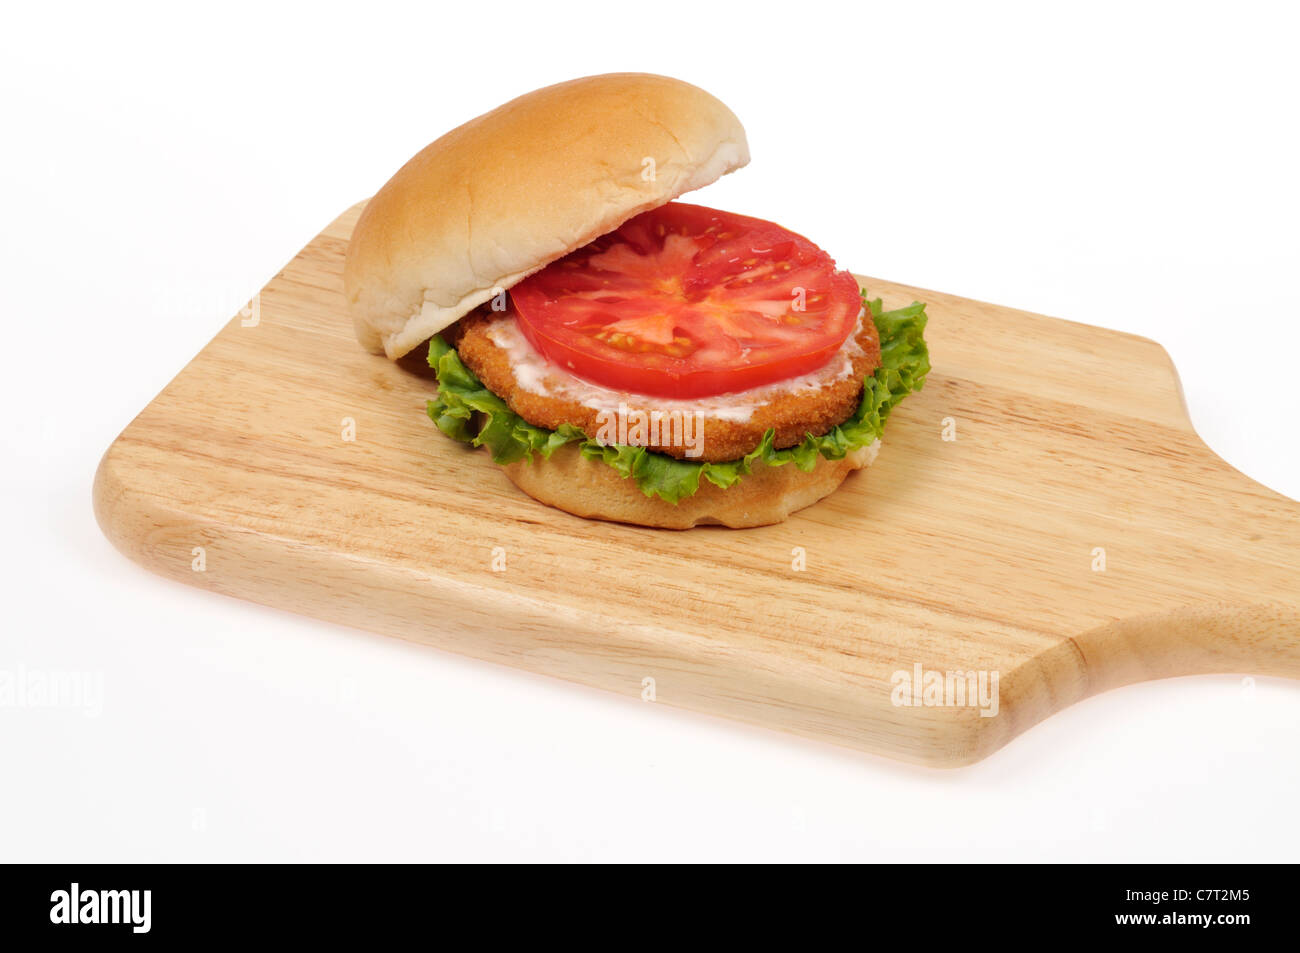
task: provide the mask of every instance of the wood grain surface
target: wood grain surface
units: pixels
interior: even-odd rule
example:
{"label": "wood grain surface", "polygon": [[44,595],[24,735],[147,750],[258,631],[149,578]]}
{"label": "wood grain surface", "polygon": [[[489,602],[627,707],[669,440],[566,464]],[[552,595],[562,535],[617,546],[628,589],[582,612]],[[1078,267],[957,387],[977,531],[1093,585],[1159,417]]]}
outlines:
{"label": "wood grain surface", "polygon": [[[770,528],[662,531],[582,520],[524,497],[487,458],[440,435],[423,412],[434,383],[418,357],[396,364],[358,348],[342,298],[340,271],[358,205],[336,220],[273,279],[246,314],[237,315],[110,446],[95,477],[94,508],[106,534],[127,556],[170,578],[245,599],[623,693],[772,727],[915,762],[951,766],[979,760],[1051,713],[1096,692],[1141,680],[1196,673],[1231,672],[1300,677],[1300,505],[1249,480],[1213,454],[1193,432],[1168,354],[1150,340],[867,278],[862,283],[890,307],[926,301],[934,372],[891,417],[879,459],[826,500]],[[932,673],[997,673],[997,704],[895,704],[915,666]]]}

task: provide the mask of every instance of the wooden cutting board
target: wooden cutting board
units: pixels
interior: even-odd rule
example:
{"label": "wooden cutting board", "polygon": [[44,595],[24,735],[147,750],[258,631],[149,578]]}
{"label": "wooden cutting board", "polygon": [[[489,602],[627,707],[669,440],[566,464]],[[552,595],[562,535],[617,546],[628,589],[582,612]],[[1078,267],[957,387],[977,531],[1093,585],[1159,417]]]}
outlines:
{"label": "wooden cutting board", "polygon": [[319,235],[169,384],[108,449],[95,479],[95,509],[105,533],[125,554],[160,574],[215,591],[666,704],[717,714],[916,762],[957,766],[982,758],[1049,714],[1095,692],[1141,680],[1196,673],[1232,672],[1300,677],[1300,505],[1253,482],[1215,456],[1193,432],[1168,354],[1153,341],[873,279],[861,279],[889,307],[926,301],[934,372],[891,417],[879,459],[829,498],[780,525],[748,530],[661,531],[582,520],[524,497],[487,458],[440,435],[423,413],[434,384],[419,356],[396,365],[357,346],[341,294],[341,266],[358,205]]}

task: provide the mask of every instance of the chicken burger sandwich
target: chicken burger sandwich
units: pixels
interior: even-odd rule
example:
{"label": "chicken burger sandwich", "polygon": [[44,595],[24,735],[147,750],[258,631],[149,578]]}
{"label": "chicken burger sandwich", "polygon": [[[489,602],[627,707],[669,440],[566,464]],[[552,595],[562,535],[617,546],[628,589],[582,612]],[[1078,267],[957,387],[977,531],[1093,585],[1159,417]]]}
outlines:
{"label": "chicken burger sandwich", "polygon": [[716,98],[686,82],[630,72],[578,79],[529,93],[444,135],[414,157],[370,200],[356,227],[346,255],[345,288],[360,343],[393,359],[424,347],[439,384],[427,413],[444,435],[486,450],[520,489],[543,503],[583,516],[679,530],[702,524],[745,527],[774,523],[832,493],[849,473],[874,461],[887,415],[905,395],[920,388],[929,369],[923,304],[886,312],[825,251],[799,234],[762,219],[674,201],[749,162],[745,132],[735,115]]}

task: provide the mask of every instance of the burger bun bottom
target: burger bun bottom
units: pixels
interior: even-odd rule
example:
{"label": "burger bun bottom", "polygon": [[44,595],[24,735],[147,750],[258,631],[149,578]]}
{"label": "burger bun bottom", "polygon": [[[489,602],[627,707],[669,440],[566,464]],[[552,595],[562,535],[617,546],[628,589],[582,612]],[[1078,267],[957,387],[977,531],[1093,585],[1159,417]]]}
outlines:
{"label": "burger bun bottom", "polygon": [[655,496],[646,496],[631,478],[623,478],[614,468],[601,461],[585,459],[574,443],[558,448],[549,459],[536,458],[504,465],[503,470],[517,487],[536,500],[578,516],[665,529],[686,529],[699,525],[721,525],[732,528],[746,528],[782,522],[792,513],[818,501],[835,491],[850,472],[871,465],[881,445],[878,440],[837,460],[819,458],[813,470],[805,473],[792,463],[776,466],[759,464],[736,484],[724,490],[702,478],[697,492],[673,505]]}

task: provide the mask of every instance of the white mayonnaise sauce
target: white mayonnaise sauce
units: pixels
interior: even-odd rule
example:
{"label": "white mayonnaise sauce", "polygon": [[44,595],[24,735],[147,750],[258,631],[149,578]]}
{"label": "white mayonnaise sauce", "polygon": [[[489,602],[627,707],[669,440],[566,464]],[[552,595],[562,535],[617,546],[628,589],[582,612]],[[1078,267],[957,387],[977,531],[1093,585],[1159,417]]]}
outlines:
{"label": "white mayonnaise sauce", "polygon": [[748,421],[755,410],[781,395],[803,392],[811,393],[829,384],[853,375],[853,358],[863,352],[856,339],[861,329],[862,316],[854,330],[825,366],[807,374],[740,392],[685,400],[677,400],[613,389],[587,381],[550,362],[523,336],[511,310],[495,316],[485,329],[490,341],[507,353],[517,383],[523,390],[539,395],[569,400],[594,410],[617,414],[621,407],[633,409],[644,408],[666,413],[678,411],[724,421],[742,423]]}

